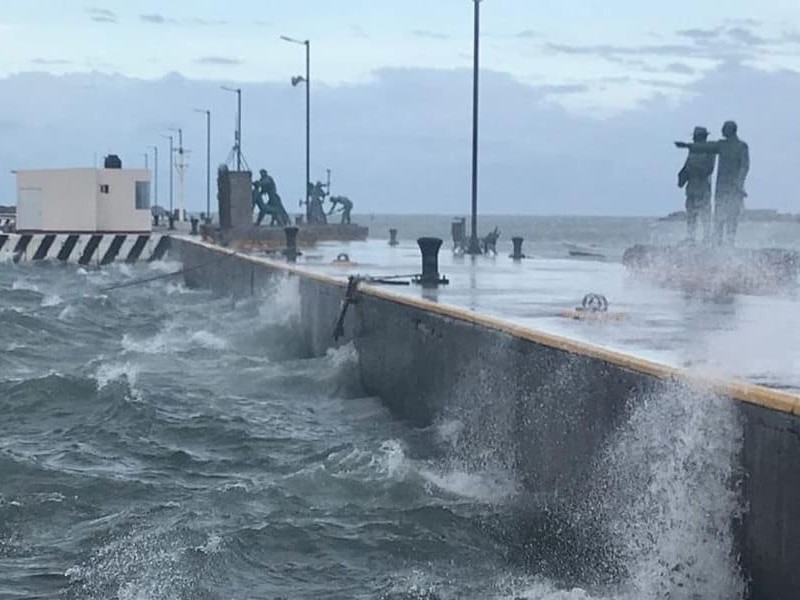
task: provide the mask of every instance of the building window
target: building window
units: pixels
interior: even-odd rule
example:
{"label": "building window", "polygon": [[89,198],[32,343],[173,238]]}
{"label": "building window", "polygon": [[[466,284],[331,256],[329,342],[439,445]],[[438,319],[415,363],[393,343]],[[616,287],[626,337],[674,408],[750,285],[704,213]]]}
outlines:
{"label": "building window", "polygon": [[107,194],[109,193],[109,185],[107,184],[101,184],[100,187],[100,193]]}
{"label": "building window", "polygon": [[135,181],[135,208],[138,210],[148,210],[150,207],[150,181]]}

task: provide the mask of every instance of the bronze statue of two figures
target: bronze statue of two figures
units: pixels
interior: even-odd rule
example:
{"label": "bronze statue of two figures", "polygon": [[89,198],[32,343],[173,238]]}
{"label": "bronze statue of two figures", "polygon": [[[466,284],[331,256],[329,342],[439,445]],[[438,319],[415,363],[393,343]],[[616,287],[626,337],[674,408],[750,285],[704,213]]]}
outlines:
{"label": "bronze statue of two figures", "polygon": [[[256,219],[256,226],[260,225],[266,216],[270,216],[270,226],[290,226],[290,218],[277,191],[275,180],[262,168],[259,173],[260,177],[252,183],[252,199],[254,208],[258,208],[258,215]],[[336,210],[341,213],[341,224],[347,224],[351,223],[351,212],[354,204],[345,196],[330,196],[331,207],[326,216],[323,205],[324,199],[328,194],[321,182],[315,184],[308,183],[309,204],[307,212],[309,224],[327,224],[327,216],[331,214]],[[265,195],[268,200],[265,204],[264,200]]]}
{"label": "bronze statue of two figures", "polygon": [[[704,241],[720,245],[734,245],[739,218],[744,208],[744,200],[747,196],[744,185],[749,169],[749,152],[747,144],[738,137],[736,122],[726,121],[722,128],[722,139],[717,141],[707,141],[708,131],[703,127],[695,127],[691,143],[675,142],[676,147],[689,149],[686,161],[678,176],[678,187],[685,187],[688,235],[690,242],[696,239],[698,220],[702,227]],[[713,235],[712,226],[711,176],[716,163],[717,172],[713,212]]]}

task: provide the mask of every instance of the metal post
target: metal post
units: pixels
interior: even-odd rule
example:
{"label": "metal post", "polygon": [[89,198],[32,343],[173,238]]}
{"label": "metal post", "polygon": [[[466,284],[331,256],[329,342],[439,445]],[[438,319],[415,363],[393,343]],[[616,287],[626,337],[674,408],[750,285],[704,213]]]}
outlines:
{"label": "metal post", "polygon": [[242,125],[241,127],[242,119],[241,89],[238,87],[236,91],[237,95],[237,171],[241,171],[242,155]]}
{"label": "metal post", "polygon": [[169,140],[169,213],[173,215],[173,168],[174,154],[173,135],[163,135],[161,136]]}
{"label": "metal post", "polygon": [[[242,115],[241,88],[232,88],[225,86],[221,86],[221,89],[231,92],[235,92],[237,95],[237,110],[236,125],[234,149],[236,156],[236,170],[237,172],[241,171],[242,160],[241,141],[241,125]],[[209,123],[210,121],[210,114],[209,116]]]}
{"label": "metal post", "polygon": [[210,160],[211,152],[211,110],[206,111],[207,121],[207,164],[206,183],[207,207],[206,214],[207,222],[211,223],[210,208],[211,180]]}
{"label": "metal post", "polygon": [[148,170],[149,169],[148,160],[149,156],[147,155],[150,153],[143,153],[144,161],[144,166],[145,170]]}
{"label": "metal post", "polygon": [[207,222],[211,223],[210,212],[211,177],[210,168],[211,142],[211,111],[206,109],[197,109],[196,107],[195,112],[204,113],[206,116],[207,149],[206,156],[207,160],[206,169],[206,217]]}
{"label": "metal post", "polygon": [[150,147],[154,150],[154,169],[153,173],[154,179],[154,196],[155,206],[158,207],[159,206],[158,197],[158,148],[159,147],[155,146]]}
{"label": "metal post", "polygon": [[292,85],[294,86],[301,82],[305,81],[306,87],[306,163],[305,186],[306,212],[306,223],[310,222],[311,218],[311,206],[310,204],[311,192],[309,188],[310,180],[310,117],[311,113],[310,102],[310,40],[301,40],[283,35],[279,37],[285,41],[296,44],[305,46],[306,52],[306,71],[305,78],[301,77],[292,77]]}
{"label": "metal post", "polygon": [[477,222],[478,168],[478,118],[479,88],[479,48],[480,26],[480,0],[474,0],[474,34],[473,67],[473,112],[472,161],[472,185],[471,194],[472,198],[471,215],[471,233],[467,253],[473,255],[482,254],[477,233]]}
{"label": "metal post", "polygon": [[311,85],[310,76],[310,41],[305,39],[306,53],[306,200],[307,222],[310,222],[310,192],[309,188],[310,180],[310,89]]}

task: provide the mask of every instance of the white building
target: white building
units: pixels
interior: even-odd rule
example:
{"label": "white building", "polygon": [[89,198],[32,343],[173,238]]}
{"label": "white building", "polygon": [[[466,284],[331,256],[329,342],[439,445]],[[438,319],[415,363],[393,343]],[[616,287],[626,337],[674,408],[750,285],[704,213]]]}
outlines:
{"label": "white building", "polygon": [[16,231],[40,232],[151,232],[150,191],[150,171],[145,169],[93,168],[22,170],[16,171],[17,193],[17,204]]}

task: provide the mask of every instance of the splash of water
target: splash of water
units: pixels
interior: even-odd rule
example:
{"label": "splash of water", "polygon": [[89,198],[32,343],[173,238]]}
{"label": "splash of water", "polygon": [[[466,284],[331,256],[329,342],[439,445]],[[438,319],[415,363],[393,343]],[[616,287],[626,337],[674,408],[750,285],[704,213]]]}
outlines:
{"label": "splash of water", "polygon": [[735,406],[730,400],[676,383],[670,383],[665,388],[642,399],[635,408],[627,425],[615,435],[601,461],[594,489],[592,511],[599,511],[605,518],[629,576],[630,591],[626,598],[669,598],[673,600],[715,599],[728,600],[744,597],[744,583],[737,563],[733,527],[742,510],[737,488],[739,474],[735,465],[742,439],[742,433]]}

